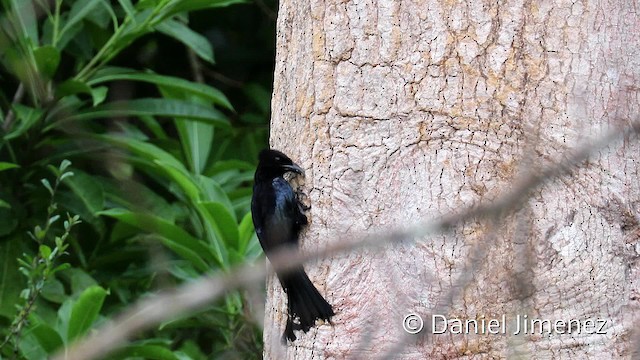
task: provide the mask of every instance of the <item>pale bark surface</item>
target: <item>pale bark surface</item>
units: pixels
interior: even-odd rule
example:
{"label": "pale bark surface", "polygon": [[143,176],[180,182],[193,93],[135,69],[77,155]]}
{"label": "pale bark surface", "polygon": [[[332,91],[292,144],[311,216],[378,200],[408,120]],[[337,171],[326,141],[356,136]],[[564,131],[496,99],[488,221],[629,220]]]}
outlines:
{"label": "pale bark surface", "polygon": [[[305,251],[344,238],[405,226],[496,198],[510,187],[516,178],[562,158],[567,151],[610,129],[636,121],[640,112],[640,2],[631,0],[455,1],[429,0],[399,1],[281,1],[279,10],[271,145],[286,152],[307,171],[305,188],[312,204],[309,229],[302,238]],[[637,139],[627,139],[597,153],[570,176],[549,182],[515,213],[502,218],[495,226],[485,222],[469,222],[449,233],[378,249],[367,249],[305,265],[311,278],[337,312],[333,326],[321,325],[285,348],[279,343],[284,324],[285,298],[277,281],[271,276],[265,323],[265,357],[269,359],[311,359],[376,358],[389,351],[399,359],[450,358],[558,358],[585,359],[630,358],[637,334],[632,332],[640,317],[639,265],[640,155]],[[502,317],[513,321],[518,314],[541,319],[607,319],[606,335],[571,334],[548,336],[478,335],[407,335],[402,328],[403,316],[415,312],[426,317],[444,303],[446,316],[467,319]],[[463,271],[472,271],[471,279],[450,302],[444,299]],[[483,256],[480,267],[465,268],[471,255]]]}

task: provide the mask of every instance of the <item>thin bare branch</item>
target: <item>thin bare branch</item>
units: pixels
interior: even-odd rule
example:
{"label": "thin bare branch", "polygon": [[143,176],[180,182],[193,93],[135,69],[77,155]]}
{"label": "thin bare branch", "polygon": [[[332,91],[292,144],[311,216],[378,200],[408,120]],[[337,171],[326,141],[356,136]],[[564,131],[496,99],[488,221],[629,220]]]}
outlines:
{"label": "thin bare branch", "polygon": [[[2,126],[4,132],[8,132],[11,128],[13,122],[15,118],[15,114],[13,109],[9,109],[9,110]],[[25,88],[23,83],[20,83],[12,100],[12,104],[17,104],[21,102],[24,96],[25,92]]]}

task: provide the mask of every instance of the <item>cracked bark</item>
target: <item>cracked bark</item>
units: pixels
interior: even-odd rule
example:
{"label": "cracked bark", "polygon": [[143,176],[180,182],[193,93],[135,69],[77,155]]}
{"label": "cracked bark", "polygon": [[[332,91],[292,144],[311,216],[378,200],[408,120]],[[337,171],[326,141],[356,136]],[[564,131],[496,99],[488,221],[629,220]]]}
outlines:
{"label": "cracked bark", "polygon": [[[277,52],[272,108],[271,145],[286,152],[308,171],[305,186],[311,202],[310,225],[302,239],[304,249],[310,250],[336,239],[401,227],[499,197],[520,176],[563,158],[563,154],[609,129],[639,119],[640,22],[638,1],[433,1],[281,1],[278,17]],[[269,359],[309,359],[376,358],[393,351],[392,358],[414,359],[433,358],[618,358],[631,356],[634,324],[640,320],[638,280],[640,248],[638,144],[630,138],[597,153],[571,176],[548,183],[517,211],[493,223],[469,222],[446,235],[430,237],[379,250],[366,249],[306,265],[311,279],[337,311],[333,326],[323,325],[300,337],[294,344],[283,348],[278,342],[284,325],[285,297],[273,276],[269,281],[265,325],[265,357]],[[517,315],[550,320],[607,319],[606,335],[570,334],[549,336],[477,335],[407,336],[400,325],[405,314],[418,312],[426,318],[442,304],[448,318],[472,319],[505,317],[512,324]],[[442,299],[456,286],[461,287],[450,302]],[[468,259],[482,255],[470,269]],[[463,275],[470,275],[467,284],[457,280]]]}

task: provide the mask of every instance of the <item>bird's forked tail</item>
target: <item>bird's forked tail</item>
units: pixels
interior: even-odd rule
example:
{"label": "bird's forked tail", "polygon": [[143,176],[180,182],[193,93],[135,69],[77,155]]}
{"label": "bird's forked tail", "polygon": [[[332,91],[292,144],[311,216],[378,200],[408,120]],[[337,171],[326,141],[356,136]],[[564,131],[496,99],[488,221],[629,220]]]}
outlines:
{"label": "bird's forked tail", "polygon": [[288,315],[286,327],[282,339],[285,344],[287,339],[293,341],[297,338],[292,330],[301,330],[304,332],[308,332],[310,328],[314,326],[316,320],[320,319],[330,323],[331,319],[335,314],[331,306],[318,291],[308,277],[303,268],[298,268],[284,275],[281,280],[284,289],[287,294],[288,300]]}

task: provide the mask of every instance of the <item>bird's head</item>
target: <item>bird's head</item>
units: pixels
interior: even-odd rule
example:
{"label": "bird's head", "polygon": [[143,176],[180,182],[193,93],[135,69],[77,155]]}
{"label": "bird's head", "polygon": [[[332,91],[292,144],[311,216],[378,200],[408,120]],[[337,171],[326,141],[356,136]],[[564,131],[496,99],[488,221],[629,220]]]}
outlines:
{"label": "bird's head", "polygon": [[283,153],[279,151],[271,149],[265,149],[260,152],[258,166],[256,172],[256,176],[261,175],[267,177],[275,177],[284,175],[287,172],[294,172],[304,176],[304,171],[300,166],[296,164],[287,156]]}

